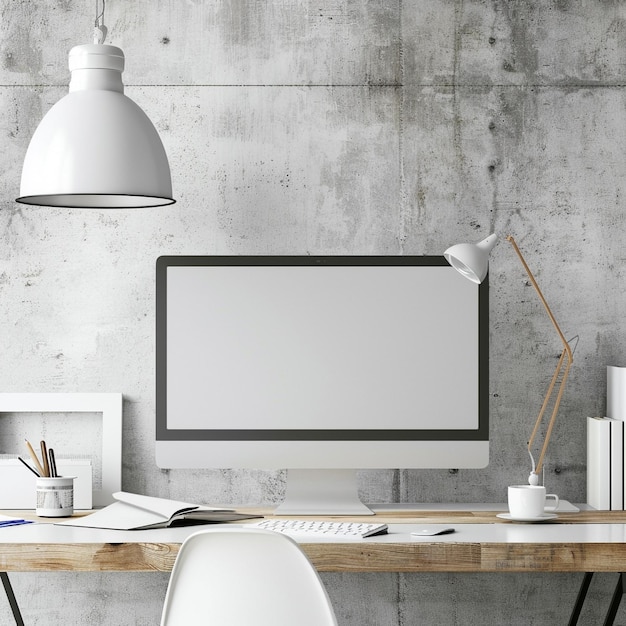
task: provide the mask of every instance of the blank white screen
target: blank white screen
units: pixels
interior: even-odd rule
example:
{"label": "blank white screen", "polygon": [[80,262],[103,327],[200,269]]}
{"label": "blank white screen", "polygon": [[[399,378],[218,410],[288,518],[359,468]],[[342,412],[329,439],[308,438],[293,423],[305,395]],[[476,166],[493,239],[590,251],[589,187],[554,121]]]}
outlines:
{"label": "blank white screen", "polygon": [[472,429],[478,428],[478,288],[448,266],[210,266],[174,266],[167,268],[167,428],[174,429]]}

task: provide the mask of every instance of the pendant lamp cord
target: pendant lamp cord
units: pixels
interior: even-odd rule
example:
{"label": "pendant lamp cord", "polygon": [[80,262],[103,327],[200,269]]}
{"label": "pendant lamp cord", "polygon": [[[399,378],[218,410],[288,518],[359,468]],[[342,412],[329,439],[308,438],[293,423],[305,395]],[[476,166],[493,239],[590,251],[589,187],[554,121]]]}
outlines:
{"label": "pendant lamp cord", "polygon": [[96,0],[96,15],[93,33],[93,40],[94,44],[103,44],[106,38],[108,30],[104,23],[104,16],[105,10],[106,0],[102,0],[102,8],[100,12],[99,7],[99,0]]}

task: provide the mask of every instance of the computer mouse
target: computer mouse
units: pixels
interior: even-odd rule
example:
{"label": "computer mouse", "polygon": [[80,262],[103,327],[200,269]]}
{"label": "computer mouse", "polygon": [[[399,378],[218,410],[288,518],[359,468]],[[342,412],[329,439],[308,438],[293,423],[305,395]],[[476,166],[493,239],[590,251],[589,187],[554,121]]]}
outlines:
{"label": "computer mouse", "polygon": [[433,536],[438,535],[449,534],[455,532],[455,528],[431,529],[421,529],[423,530],[412,531],[411,534],[413,536]]}

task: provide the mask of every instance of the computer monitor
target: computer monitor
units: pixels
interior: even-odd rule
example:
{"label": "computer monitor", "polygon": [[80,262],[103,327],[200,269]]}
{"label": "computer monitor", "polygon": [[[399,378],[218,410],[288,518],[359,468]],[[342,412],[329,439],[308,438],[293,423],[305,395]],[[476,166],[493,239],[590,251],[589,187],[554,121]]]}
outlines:
{"label": "computer monitor", "polygon": [[439,256],[162,256],[156,264],[156,461],[161,468],[224,468],[287,469],[287,499],[277,511],[284,513],[331,514],[372,513],[358,498],[355,470],[369,468],[478,468],[488,465],[488,285],[469,282]]}

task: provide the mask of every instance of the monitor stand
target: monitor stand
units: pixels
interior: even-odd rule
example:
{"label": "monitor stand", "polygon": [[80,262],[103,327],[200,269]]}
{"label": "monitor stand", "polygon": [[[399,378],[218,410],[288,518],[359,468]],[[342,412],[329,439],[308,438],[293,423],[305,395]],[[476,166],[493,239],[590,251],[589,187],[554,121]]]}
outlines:
{"label": "monitor stand", "polygon": [[356,470],[338,469],[291,469],[287,471],[286,499],[273,512],[278,515],[375,515],[373,511],[360,501],[358,493]]}

